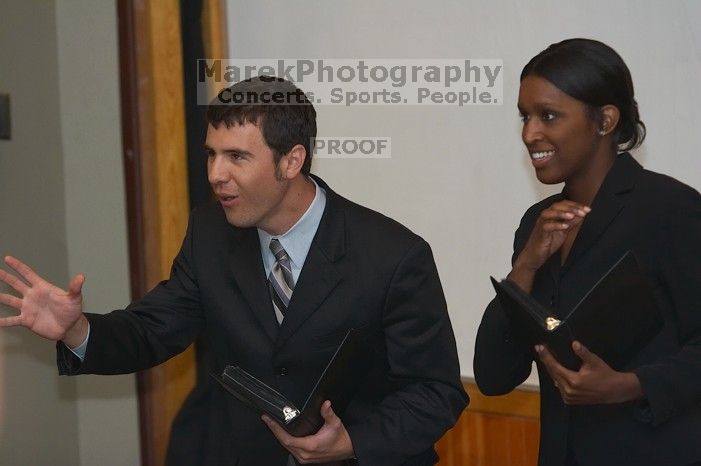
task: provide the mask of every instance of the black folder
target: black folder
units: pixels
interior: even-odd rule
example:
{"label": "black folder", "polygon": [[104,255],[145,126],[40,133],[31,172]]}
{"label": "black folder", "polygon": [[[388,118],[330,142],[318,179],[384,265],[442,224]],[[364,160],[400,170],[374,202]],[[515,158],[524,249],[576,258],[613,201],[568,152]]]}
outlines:
{"label": "black folder", "polygon": [[525,342],[532,345],[544,343],[562,365],[573,370],[579,370],[582,362],[572,349],[572,341],[579,341],[609,364],[614,369],[621,370],[663,326],[663,318],[655,303],[653,292],[633,254],[629,250],[606,272],[570,312],[556,312],[544,306],[510,280],[497,281],[490,277],[497,294],[498,301],[511,321],[513,332]]}
{"label": "black folder", "polygon": [[363,380],[368,368],[367,348],[363,348],[359,330],[350,329],[337,349],[302,406],[297,406],[285,396],[238,366],[227,366],[220,376],[212,375],[228,392],[260,414],[266,414],[276,421],[293,436],[306,436],[316,433],[325,422],[320,413],[321,406],[325,400],[330,400],[335,414],[341,417]]}

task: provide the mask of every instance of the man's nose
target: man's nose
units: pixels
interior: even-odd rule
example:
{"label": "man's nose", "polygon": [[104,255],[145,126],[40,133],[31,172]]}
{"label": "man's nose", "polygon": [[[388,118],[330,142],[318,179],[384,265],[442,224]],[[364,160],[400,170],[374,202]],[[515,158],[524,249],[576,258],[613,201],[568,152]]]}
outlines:
{"label": "man's nose", "polygon": [[208,179],[211,184],[219,184],[228,181],[228,172],[226,168],[224,158],[220,155],[211,155],[208,161]]}

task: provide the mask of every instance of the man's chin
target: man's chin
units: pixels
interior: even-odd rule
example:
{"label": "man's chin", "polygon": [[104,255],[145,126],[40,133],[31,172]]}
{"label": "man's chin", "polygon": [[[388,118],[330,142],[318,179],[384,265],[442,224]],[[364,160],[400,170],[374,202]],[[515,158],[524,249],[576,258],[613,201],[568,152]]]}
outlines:
{"label": "man's chin", "polygon": [[231,225],[238,228],[249,228],[255,226],[255,221],[252,219],[243,217],[240,215],[235,215],[225,211],[227,222]]}

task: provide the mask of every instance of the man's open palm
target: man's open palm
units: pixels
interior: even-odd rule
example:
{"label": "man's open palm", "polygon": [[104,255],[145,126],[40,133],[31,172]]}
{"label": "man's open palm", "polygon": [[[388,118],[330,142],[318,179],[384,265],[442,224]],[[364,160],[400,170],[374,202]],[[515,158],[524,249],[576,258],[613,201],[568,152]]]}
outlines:
{"label": "man's open palm", "polygon": [[60,288],[48,282],[38,275],[28,266],[14,257],[7,256],[4,261],[18,274],[16,276],[0,269],[0,279],[16,291],[19,297],[4,293],[0,293],[0,302],[19,311],[19,315],[0,318],[0,326],[24,326],[38,335],[51,340],[61,340],[65,338],[68,331],[74,328],[82,315],[82,294],[81,290],[85,279],[83,275],[77,275],[71,280],[67,291]]}

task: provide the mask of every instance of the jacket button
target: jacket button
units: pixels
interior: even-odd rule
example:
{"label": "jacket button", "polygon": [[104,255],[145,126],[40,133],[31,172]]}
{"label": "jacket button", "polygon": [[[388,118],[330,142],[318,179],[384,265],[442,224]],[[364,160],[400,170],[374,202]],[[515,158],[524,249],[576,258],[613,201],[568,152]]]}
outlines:
{"label": "jacket button", "polygon": [[286,376],[288,372],[287,368],[285,366],[281,366],[277,368],[278,375],[281,376]]}

